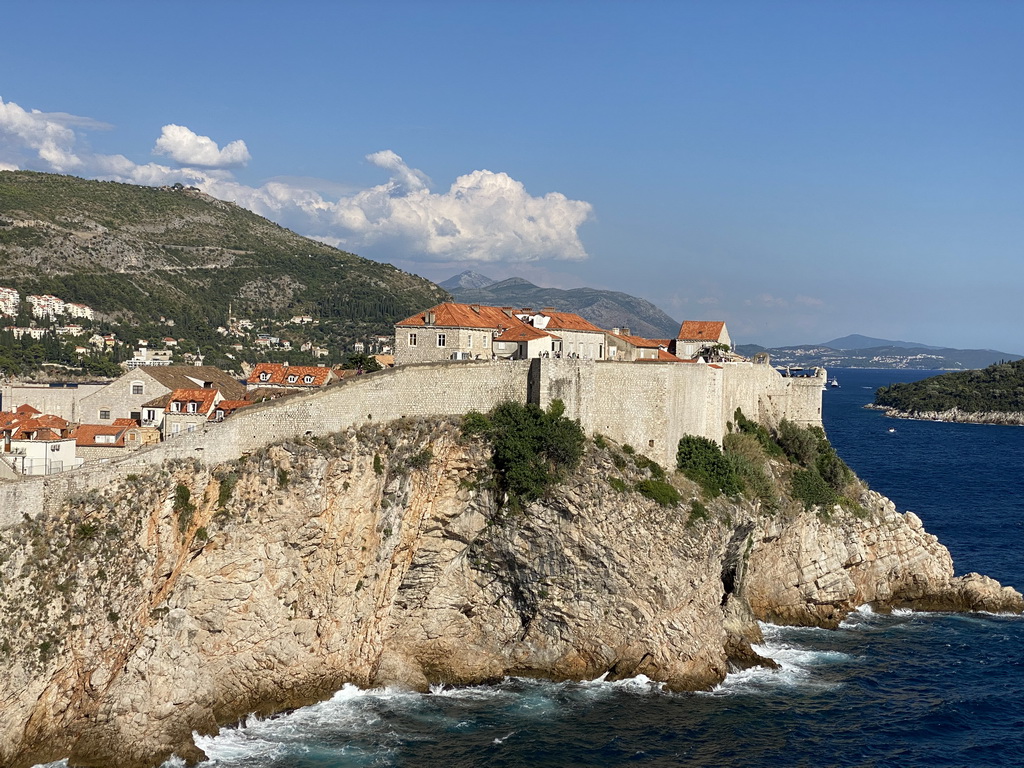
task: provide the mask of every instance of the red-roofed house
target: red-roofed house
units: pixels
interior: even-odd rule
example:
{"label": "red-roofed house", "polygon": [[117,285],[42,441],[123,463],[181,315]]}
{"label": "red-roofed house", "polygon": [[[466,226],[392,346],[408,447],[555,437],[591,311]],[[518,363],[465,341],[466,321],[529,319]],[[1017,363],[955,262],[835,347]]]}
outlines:
{"label": "red-roofed house", "polygon": [[698,356],[706,356],[718,345],[723,345],[731,351],[732,343],[724,321],[684,321],[676,338],[672,352],[679,358],[694,358]]}
{"label": "red-roofed house", "polygon": [[289,389],[303,391],[309,391],[323,387],[337,378],[331,368],[323,366],[292,366],[287,363],[259,363],[253,369],[246,381],[247,391],[263,388]]}
{"label": "red-roofed house", "polygon": [[109,425],[81,424],[73,432],[78,457],[86,461],[119,457],[130,451],[136,450],[143,445],[142,430],[136,421],[128,419],[118,419],[119,424]]}
{"label": "red-roofed house", "polygon": [[501,308],[477,304],[464,304],[445,302],[403,320],[395,325],[395,365],[402,365],[411,363],[475,359],[491,359],[496,352],[492,345],[493,339],[511,328],[521,327],[525,323],[514,315],[512,308]]}
{"label": "red-roofed house", "polygon": [[538,312],[526,309],[520,310],[514,313],[521,319],[537,329],[543,330],[557,337],[558,343],[552,345],[552,356],[603,360],[606,356],[606,331],[591,323],[577,314],[557,311],[551,308],[545,308]]}
{"label": "red-roofed house", "polygon": [[214,414],[216,406],[225,399],[217,389],[178,389],[166,396],[161,429],[164,441],[182,434],[193,432],[204,427]]}
{"label": "red-roofed house", "polygon": [[523,359],[534,358],[555,353],[561,344],[561,339],[558,335],[538,329],[525,323],[506,329],[494,337],[492,344],[495,355],[500,358],[515,359]]}
{"label": "red-roofed house", "polygon": [[660,351],[669,349],[669,340],[656,340],[630,335],[628,329],[616,329],[606,335],[607,339],[607,359],[623,361],[650,360],[658,360]]}
{"label": "red-roofed house", "polygon": [[82,462],[75,456],[75,441],[69,435],[69,422],[59,417],[40,413],[30,406],[24,405],[14,412],[0,413],[0,459],[4,462],[6,475],[12,471],[24,475],[43,475],[56,473],[79,466]]}

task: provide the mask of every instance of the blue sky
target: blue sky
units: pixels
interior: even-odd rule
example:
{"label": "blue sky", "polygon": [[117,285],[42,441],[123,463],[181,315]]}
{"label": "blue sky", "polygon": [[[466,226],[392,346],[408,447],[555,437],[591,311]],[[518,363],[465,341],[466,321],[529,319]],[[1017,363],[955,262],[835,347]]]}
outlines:
{"label": "blue sky", "polygon": [[231,2],[117,3],[17,3],[5,9],[0,54],[0,165],[154,184],[185,180],[306,234],[439,281],[467,268],[498,278],[519,274],[543,285],[609,287],[649,298],[677,319],[726,319],[735,340],[770,345],[818,342],[851,333],[1024,354],[1020,296],[1024,281],[1024,4],[1004,2],[414,2]]}

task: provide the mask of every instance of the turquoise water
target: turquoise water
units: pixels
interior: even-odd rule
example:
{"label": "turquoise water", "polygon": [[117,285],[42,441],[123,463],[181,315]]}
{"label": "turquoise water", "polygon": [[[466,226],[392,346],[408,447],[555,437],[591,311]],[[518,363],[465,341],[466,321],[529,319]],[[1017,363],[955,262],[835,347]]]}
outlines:
{"label": "turquoise water", "polygon": [[[1024,766],[1024,618],[979,614],[963,615],[902,612],[889,616],[857,611],[836,631],[766,626],[764,652],[782,663],[780,671],[753,670],[731,676],[713,693],[672,694],[643,679],[618,682],[561,683],[511,680],[499,686],[436,691],[426,695],[345,688],[329,701],[275,718],[255,719],[200,742],[212,759],[204,765],[238,768],[340,768],[350,766],[728,766],[776,768],[780,766]],[[842,386],[823,393],[825,427],[841,455],[872,487],[893,499],[900,510],[913,509],[952,551],[959,573],[977,570],[1019,587],[1024,586],[1024,495],[1020,486],[1024,457],[1024,428],[895,421],[863,408],[880,384],[923,377],[923,372],[834,371]]]}

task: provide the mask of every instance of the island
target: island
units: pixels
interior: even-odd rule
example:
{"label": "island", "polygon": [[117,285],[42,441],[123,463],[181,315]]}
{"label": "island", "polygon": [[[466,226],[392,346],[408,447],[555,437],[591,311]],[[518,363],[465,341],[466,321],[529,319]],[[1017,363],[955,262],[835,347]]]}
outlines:
{"label": "island", "polygon": [[1024,360],[1001,362],[980,370],[951,372],[914,382],[895,383],[881,388],[876,392],[873,407],[885,410],[886,415],[899,418],[990,424],[1024,425]]}

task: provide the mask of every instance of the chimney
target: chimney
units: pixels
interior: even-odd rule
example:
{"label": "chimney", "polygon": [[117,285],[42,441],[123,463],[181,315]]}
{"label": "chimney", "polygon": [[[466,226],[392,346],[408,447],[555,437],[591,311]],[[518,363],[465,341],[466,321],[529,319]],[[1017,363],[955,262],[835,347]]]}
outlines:
{"label": "chimney", "polygon": [[620,328],[618,327],[613,327],[612,329],[612,333],[616,335],[620,335]]}
{"label": "chimney", "polygon": [[630,336],[631,335],[630,330],[630,328],[626,327],[622,327],[621,331],[622,335],[626,336]]}

